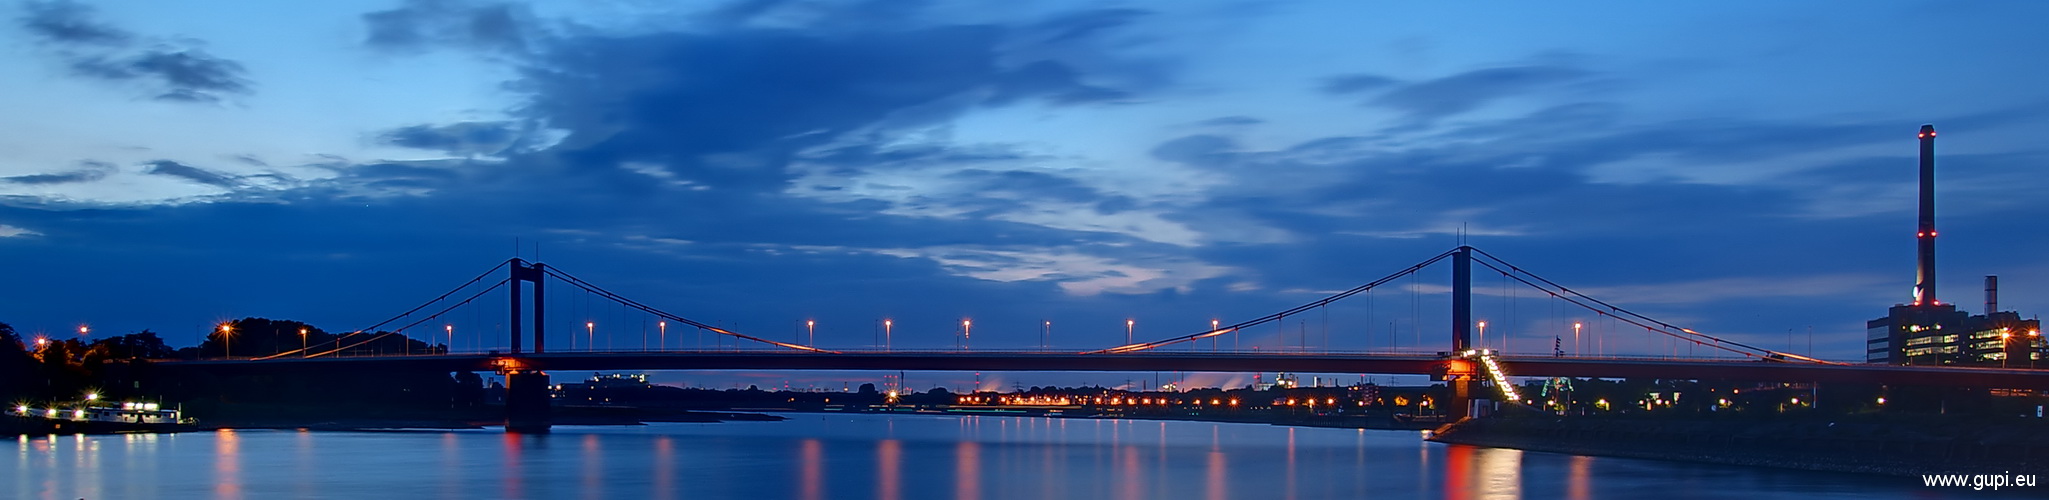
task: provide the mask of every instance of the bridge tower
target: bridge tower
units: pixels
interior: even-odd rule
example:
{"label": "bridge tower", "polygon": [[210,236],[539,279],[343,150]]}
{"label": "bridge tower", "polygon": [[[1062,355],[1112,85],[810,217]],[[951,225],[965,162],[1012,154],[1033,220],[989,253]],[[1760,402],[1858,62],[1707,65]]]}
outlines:
{"label": "bridge tower", "polygon": [[518,257],[509,261],[510,275],[510,320],[508,324],[510,335],[510,353],[516,358],[500,364],[500,372],[506,379],[505,407],[507,412],[506,427],[508,432],[531,433],[548,433],[551,425],[550,380],[547,373],[517,359],[521,352],[523,336],[522,282],[533,282],[532,305],[533,327],[533,354],[545,353],[545,303],[544,299],[545,265],[537,262],[529,264]]}
{"label": "bridge tower", "polygon": [[545,264],[537,262],[530,264],[519,258],[514,258],[509,261],[510,271],[509,289],[510,303],[510,319],[509,323],[510,341],[509,345],[511,354],[518,354],[522,352],[523,333],[522,328],[524,320],[522,312],[522,282],[533,282],[532,305],[534,342],[532,351],[537,354],[545,352],[545,310],[544,306]]}
{"label": "bridge tower", "polygon": [[1454,251],[1452,263],[1452,295],[1451,300],[1452,328],[1451,351],[1444,361],[1443,376],[1450,393],[1447,409],[1451,418],[1462,418],[1471,416],[1472,397],[1477,375],[1477,367],[1462,354],[1471,348],[1472,305],[1471,268],[1473,247],[1462,245]]}

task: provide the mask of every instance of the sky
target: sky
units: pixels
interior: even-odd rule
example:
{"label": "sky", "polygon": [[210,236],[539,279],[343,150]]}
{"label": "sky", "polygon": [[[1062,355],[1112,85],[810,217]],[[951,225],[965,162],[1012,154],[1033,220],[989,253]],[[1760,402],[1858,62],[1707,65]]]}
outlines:
{"label": "sky", "polygon": [[[27,333],[112,335],[150,329],[187,346],[217,321],[248,316],[295,319],[346,332],[411,308],[514,254],[546,263],[674,314],[786,341],[809,319],[822,346],[873,346],[881,318],[892,319],[894,347],[953,348],[960,320],[972,317],[977,348],[1035,348],[1050,320],[1056,348],[1120,345],[1128,319],[1137,340],[1176,336],[1280,310],[1382,277],[1465,242],[1594,297],[1718,337],[1837,359],[1861,358],[1865,321],[1912,297],[1916,130],[1926,122],[1939,127],[1939,299],[1982,313],[1982,276],[2000,275],[2002,308],[2031,318],[2049,306],[2049,261],[2043,260],[2049,94],[2044,4],[2013,2],[1714,3],[1002,2],[752,0],[724,2],[388,0],[274,3],[13,1],[0,12],[0,227],[0,258],[10,263],[0,319]],[[1232,340],[1244,348],[1379,349],[1446,345],[1448,269],[1441,265],[1356,301]],[[1572,321],[1598,321],[1481,273],[1475,313],[1515,350],[1546,352]],[[556,329],[645,321],[561,297]],[[1669,348],[1599,323],[1601,353],[1655,353]],[[465,332],[503,330],[502,311],[448,322]]]}

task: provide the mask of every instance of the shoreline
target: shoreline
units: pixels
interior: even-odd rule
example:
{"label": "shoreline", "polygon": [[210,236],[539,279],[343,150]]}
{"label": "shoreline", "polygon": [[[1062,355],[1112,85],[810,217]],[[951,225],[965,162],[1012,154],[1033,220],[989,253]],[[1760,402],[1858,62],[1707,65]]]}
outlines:
{"label": "shoreline", "polygon": [[1673,421],[1536,417],[1471,419],[1445,426],[1426,439],[1435,442],[1566,454],[1912,477],[1928,474],[1963,474],[2006,473],[2049,474],[2049,448],[2039,443],[1957,439],[1949,436],[1912,436],[1927,430],[1917,422],[1757,421]]}

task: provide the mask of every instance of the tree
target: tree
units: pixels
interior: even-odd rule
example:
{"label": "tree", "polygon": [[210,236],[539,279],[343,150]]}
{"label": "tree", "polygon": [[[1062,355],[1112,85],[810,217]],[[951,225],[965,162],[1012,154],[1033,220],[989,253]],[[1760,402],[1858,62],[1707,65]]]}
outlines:
{"label": "tree", "polygon": [[858,387],[857,394],[865,396],[872,396],[878,393],[876,387],[873,383],[864,383]]}
{"label": "tree", "polygon": [[[0,403],[8,403],[31,396],[35,392],[30,382],[42,382],[36,375],[36,360],[29,352],[11,325],[0,321],[0,380],[8,381],[0,384]],[[46,384],[36,383],[40,386]]]}
{"label": "tree", "polygon": [[89,361],[99,360],[162,359],[175,357],[176,351],[165,344],[163,340],[152,331],[146,329],[140,332],[121,336],[104,338],[93,342],[87,347],[85,358]]}

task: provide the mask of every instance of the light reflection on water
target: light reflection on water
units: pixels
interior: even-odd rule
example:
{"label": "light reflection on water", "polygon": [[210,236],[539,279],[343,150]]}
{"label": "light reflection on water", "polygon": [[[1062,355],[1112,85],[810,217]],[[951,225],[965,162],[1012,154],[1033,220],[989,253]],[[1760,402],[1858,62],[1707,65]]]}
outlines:
{"label": "light reflection on water", "polygon": [[795,414],[790,421],[614,427],[562,427],[546,436],[505,434],[497,430],[390,432],[228,431],[166,435],[24,437],[0,443],[17,449],[0,457],[0,497],[61,499],[88,498],[544,498],[1051,499],[1080,498],[1448,498],[1486,500],[1529,498],[1858,498],[1962,493],[1927,489],[1902,479],[1574,456],[1426,443],[1414,431],[1370,431],[1216,423],[990,417]]}

